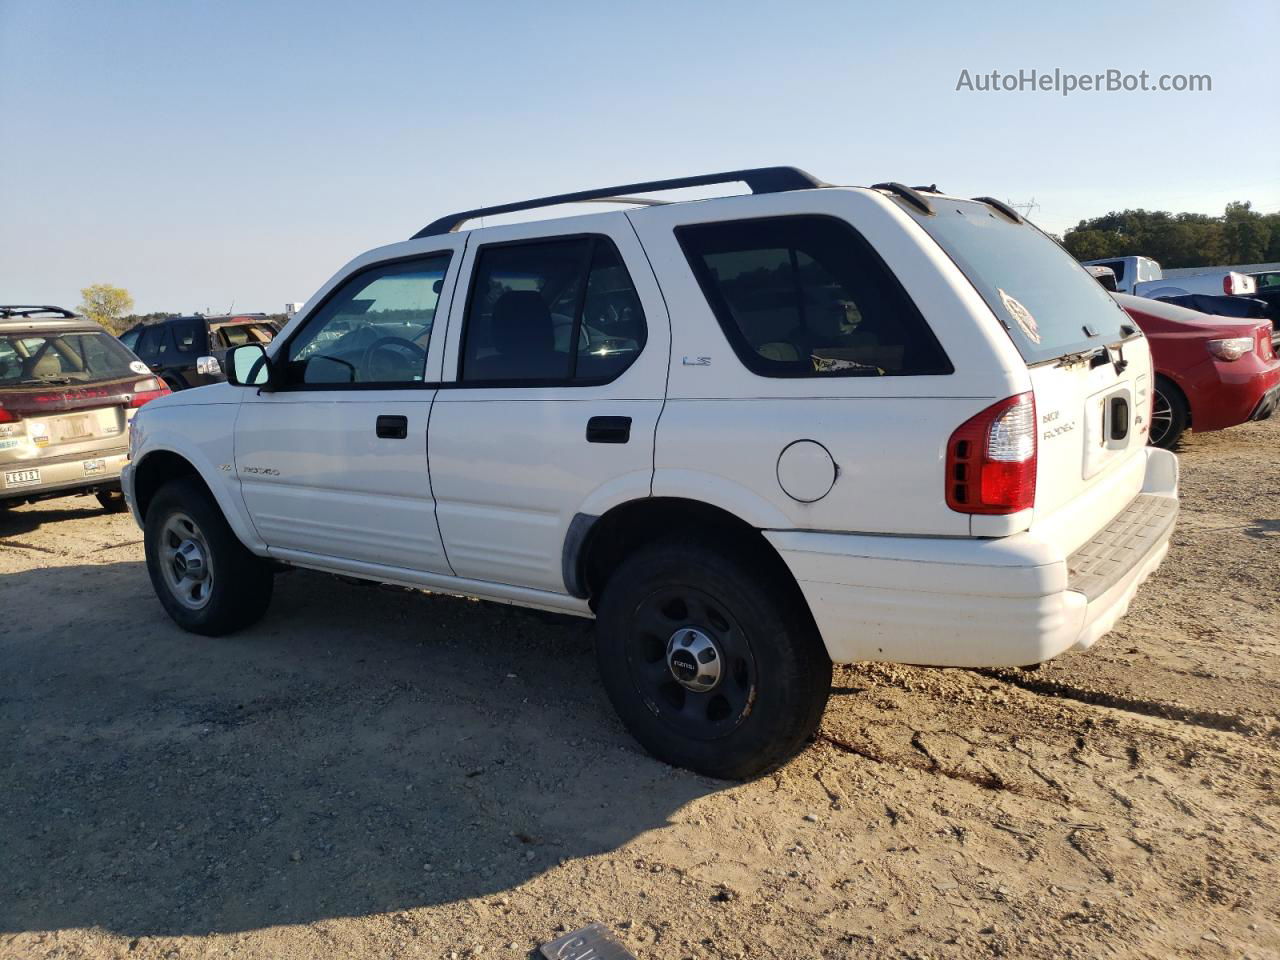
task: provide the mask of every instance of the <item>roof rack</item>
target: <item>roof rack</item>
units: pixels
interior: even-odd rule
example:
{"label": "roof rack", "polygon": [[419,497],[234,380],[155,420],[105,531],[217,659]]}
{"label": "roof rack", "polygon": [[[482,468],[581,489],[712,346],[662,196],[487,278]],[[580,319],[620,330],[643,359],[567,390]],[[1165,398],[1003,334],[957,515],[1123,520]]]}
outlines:
{"label": "roof rack", "polygon": [[59,307],[47,305],[0,305],[0,318],[24,317],[44,313],[52,313],[68,319],[75,319],[78,315],[71,311]]}
{"label": "roof rack", "polygon": [[1006,204],[992,197],[983,196],[972,198],[975,202],[980,202],[992,207],[1015,224],[1021,223],[1023,219],[1018,212]]}
{"label": "roof rack", "polygon": [[479,217],[572,203],[605,201],[650,204],[654,202],[625,195],[737,182],[744,182],[756,194],[784,192],[822,187],[827,185],[804,171],[794,167],[781,166],[748,169],[680,178],[634,183],[539,198],[512,203],[457,212],[433,221],[414,235],[412,239],[445,234],[457,231],[463,223]]}
{"label": "roof rack", "polygon": [[898,182],[882,182],[872,185],[871,189],[884,190],[894,194],[907,203],[926,215],[932,215],[934,211],[930,202],[915,189]]}

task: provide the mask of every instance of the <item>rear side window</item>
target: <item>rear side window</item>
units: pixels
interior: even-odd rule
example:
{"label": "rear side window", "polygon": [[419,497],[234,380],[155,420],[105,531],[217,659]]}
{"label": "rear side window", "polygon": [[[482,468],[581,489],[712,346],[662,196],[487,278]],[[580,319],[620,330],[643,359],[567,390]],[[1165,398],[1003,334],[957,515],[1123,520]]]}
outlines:
{"label": "rear side window", "polygon": [[175,321],[171,327],[177,351],[181,353],[203,353],[206,348],[204,326],[204,322],[197,319]]}
{"label": "rear side window", "polygon": [[460,381],[504,384],[603,383],[620,376],[644,347],[647,328],[639,297],[615,246],[607,237],[593,236],[486,246],[477,253],[465,327]]}
{"label": "rear side window", "polygon": [[740,360],[755,373],[775,377],[809,377],[950,374],[953,369],[930,329],[893,274],[861,235],[843,221],[826,216],[793,216],[677,227],[676,235],[711,307]]}

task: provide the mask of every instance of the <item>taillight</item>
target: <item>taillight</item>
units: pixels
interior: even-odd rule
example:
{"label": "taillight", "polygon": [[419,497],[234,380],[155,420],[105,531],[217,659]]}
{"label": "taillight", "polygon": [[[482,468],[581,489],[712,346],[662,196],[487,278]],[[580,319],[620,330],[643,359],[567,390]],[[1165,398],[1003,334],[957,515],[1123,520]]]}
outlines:
{"label": "taillight", "polygon": [[149,378],[138,382],[133,385],[133,392],[128,405],[131,408],[138,408],[150,401],[171,392],[167,385],[162,381],[156,378]]}
{"label": "taillight", "polygon": [[15,412],[7,409],[0,403],[0,423],[12,423],[20,421],[23,418]]}
{"label": "taillight", "polygon": [[1228,273],[1224,275],[1222,284],[1224,294],[1229,296],[1234,294],[1234,279],[1232,274],[1228,272]]}
{"label": "taillight", "polygon": [[987,408],[961,425],[952,435],[948,443],[946,466],[946,497],[949,508],[959,512],[974,514],[1012,514],[1034,506],[1037,463],[1036,417],[1033,393],[1027,392],[1001,401]]}
{"label": "taillight", "polygon": [[1255,344],[1254,338],[1248,336],[1210,340],[1206,342],[1206,347],[1209,353],[1218,359],[1226,361],[1234,361],[1252,350]]}

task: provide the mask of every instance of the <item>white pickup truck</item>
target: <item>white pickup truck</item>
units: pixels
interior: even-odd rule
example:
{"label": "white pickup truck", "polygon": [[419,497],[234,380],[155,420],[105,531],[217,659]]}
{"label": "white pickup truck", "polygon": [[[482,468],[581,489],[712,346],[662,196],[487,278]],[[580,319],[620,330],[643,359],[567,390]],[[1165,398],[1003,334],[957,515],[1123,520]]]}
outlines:
{"label": "white pickup truck", "polygon": [[1201,273],[1166,278],[1159,263],[1147,257],[1130,256],[1119,258],[1098,259],[1081,262],[1085,266],[1109,267],[1115,275],[1115,289],[1119,292],[1152,299],[1190,294],[1249,296],[1257,292],[1257,280],[1250,275],[1231,270],[1211,269]]}
{"label": "white pickup truck", "polygon": [[[123,489],[145,536],[148,571],[162,606],[183,629],[212,636],[247,627],[266,613],[276,568],[295,566],[597,619],[597,661],[604,687],[630,731],[658,758],[720,777],[747,777],[784,761],[816,729],[830,690],[831,663],[868,659],[957,666],[1021,666],[1089,647],[1113,626],[1165,554],[1178,507],[1176,456],[1148,445],[1154,374],[1146,339],[1121,308],[1060,246],[999,201],[926,194],[897,183],[833,188],[794,168],[768,168],[620,186],[447,215],[407,240],[367,252],[339,270],[270,343],[235,348],[225,382],[151,401],[135,420]],[[742,181],[751,194],[464,230],[476,218],[559,204]]]}

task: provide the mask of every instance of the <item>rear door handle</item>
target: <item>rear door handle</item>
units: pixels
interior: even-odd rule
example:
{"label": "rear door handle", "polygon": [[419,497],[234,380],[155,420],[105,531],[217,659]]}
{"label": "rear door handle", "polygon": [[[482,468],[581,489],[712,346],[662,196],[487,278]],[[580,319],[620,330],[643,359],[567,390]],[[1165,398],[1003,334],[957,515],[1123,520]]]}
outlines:
{"label": "rear door handle", "polygon": [[629,441],[632,417],[620,416],[597,416],[589,419],[586,431],[586,438],[588,442],[597,443],[610,443],[623,444]]}
{"label": "rear door handle", "polygon": [[376,419],[376,434],[378,438],[389,439],[403,439],[407,437],[407,417],[399,415],[379,415]]}

